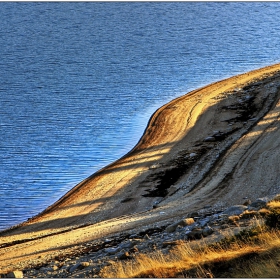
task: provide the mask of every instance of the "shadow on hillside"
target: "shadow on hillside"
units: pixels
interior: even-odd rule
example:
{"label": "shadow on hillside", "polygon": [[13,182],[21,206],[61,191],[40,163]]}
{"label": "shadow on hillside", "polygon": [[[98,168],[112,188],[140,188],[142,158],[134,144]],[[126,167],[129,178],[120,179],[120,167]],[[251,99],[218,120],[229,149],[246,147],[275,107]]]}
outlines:
{"label": "shadow on hillside", "polygon": [[[75,195],[75,190],[82,188],[84,184],[100,176],[106,175],[110,175],[119,171],[128,170],[134,171],[135,167],[150,166],[148,170],[138,174],[134,179],[138,178],[143,178],[141,182],[148,188],[147,184],[152,181],[157,183],[155,189],[150,191],[146,189],[139,199],[143,200],[153,197],[165,197],[168,193],[168,189],[185,174],[188,169],[193,167],[199,159],[203,156],[211,149],[232,135],[231,133],[219,135],[219,137],[213,131],[211,126],[204,128],[200,135],[196,135],[197,131],[197,126],[205,121],[205,116],[211,111],[214,118],[218,116],[225,104],[227,98],[223,98],[217,103],[208,108],[203,114],[199,116],[194,127],[191,128],[179,142],[162,143],[159,145],[142,149],[141,144],[144,138],[142,137],[134,149],[120,159],[97,172],[92,175],[79,184],[58,201],[58,205],[68,199],[69,194]],[[69,227],[82,227],[87,225],[86,222],[90,215],[95,216],[115,217],[114,208],[110,206],[110,200],[113,197],[107,196],[99,199],[95,199],[67,206],[67,208],[82,207],[98,203],[102,203],[108,205],[108,209],[101,212],[97,209],[94,212],[83,215],[76,215],[71,217],[56,219],[45,222],[37,222],[33,224],[24,223],[17,227],[0,232],[0,236],[10,236],[23,233],[30,233],[48,229],[59,229],[61,233]],[[249,110],[250,114],[242,111],[242,119],[237,119],[231,122],[243,125],[244,122],[252,122],[250,129],[255,123],[251,120],[257,116],[258,111]],[[135,200],[129,200],[129,197],[124,197],[124,201],[128,199],[126,203],[127,207],[127,211],[126,215],[132,214],[129,209],[129,205],[134,205],[134,212],[137,205]],[[233,105],[238,103],[237,99],[247,94],[245,90],[245,93],[232,92],[232,96],[236,95],[236,99],[231,98],[230,101]],[[166,152],[162,151],[167,148],[171,148],[167,155],[173,154],[173,160],[167,160]],[[52,205],[51,207],[36,216],[40,216],[50,213],[52,209]],[[165,163],[164,166],[157,167],[158,159],[152,158],[160,156],[160,161]],[[122,188],[122,193],[131,189],[130,183]],[[251,99],[244,106],[247,108],[254,105]],[[239,110],[227,109],[233,114],[239,114]],[[193,158],[189,156],[194,150],[198,156]],[[212,141],[205,141],[205,137],[212,137]],[[241,128],[231,131],[235,134],[239,132]],[[192,142],[188,141],[190,134],[194,139]],[[140,154],[142,156],[135,161],[134,157]],[[156,153],[149,156],[150,152]],[[103,220],[93,221],[97,223]],[[132,193],[136,190],[132,188]],[[266,84],[264,79],[263,85]],[[154,125],[149,122],[150,126]],[[180,106],[179,102],[176,106]],[[117,192],[114,196],[119,194]]]}

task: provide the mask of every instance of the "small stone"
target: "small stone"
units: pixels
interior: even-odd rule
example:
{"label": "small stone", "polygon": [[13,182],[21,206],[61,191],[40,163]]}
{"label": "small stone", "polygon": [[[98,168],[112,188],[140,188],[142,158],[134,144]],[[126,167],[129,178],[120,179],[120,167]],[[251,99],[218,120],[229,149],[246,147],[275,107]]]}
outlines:
{"label": "small stone", "polygon": [[243,203],[243,205],[247,206],[251,204],[251,200],[250,199],[246,199]]}
{"label": "small stone", "polygon": [[179,221],[178,225],[185,226],[187,226],[193,224],[195,222],[193,218],[188,218],[184,219],[181,219],[183,220]]}
{"label": "small stone", "polygon": [[202,235],[205,237],[211,235],[214,231],[210,226],[206,226],[202,231]]}
{"label": "small stone", "polygon": [[117,259],[124,260],[131,258],[130,253],[128,252],[123,252],[117,256],[119,258]]}
{"label": "small stone", "polygon": [[83,271],[81,272],[75,273],[74,277],[77,278],[86,278],[87,274],[87,273]]}
{"label": "small stone", "polygon": [[21,271],[11,271],[13,272],[9,272],[7,275],[7,278],[23,278],[23,272]]}
{"label": "small stone", "polygon": [[87,267],[91,264],[88,262],[82,262],[80,263],[82,267]]}
{"label": "small stone", "polygon": [[125,243],[120,245],[118,249],[121,250],[125,249],[129,249],[133,247],[135,244],[136,243],[132,242],[130,240],[126,242]]}
{"label": "small stone", "polygon": [[75,266],[70,267],[69,272],[72,273],[77,269],[79,268],[80,264],[81,263],[78,263],[74,265]]}
{"label": "small stone", "polygon": [[58,270],[58,266],[55,265],[52,267],[53,271],[54,271]]}
{"label": "small stone", "polygon": [[233,206],[228,208],[222,213],[225,214],[226,214],[230,216],[235,215],[239,215],[243,213],[248,207],[243,205],[235,205]]}
{"label": "small stone", "polygon": [[150,240],[151,238],[147,235],[149,234],[145,234],[144,239],[146,240]]}
{"label": "small stone", "polygon": [[135,245],[142,243],[143,240],[139,238],[135,238],[130,241]]}
{"label": "small stone", "polygon": [[54,268],[48,267],[41,267],[40,270],[41,272],[46,273],[54,270],[52,269]]}
{"label": "small stone", "polygon": [[199,225],[202,227],[206,226],[207,222],[208,224],[210,220],[209,218],[204,218],[206,219],[203,219],[199,221]]}
{"label": "small stone", "polygon": [[105,247],[104,252],[110,255],[117,253],[120,249],[121,248],[115,247],[117,248],[111,247],[107,248],[106,249]]}
{"label": "small stone", "polygon": [[193,224],[195,222],[193,218],[187,218],[183,219],[167,227],[166,228],[166,232],[170,233],[174,232],[177,228],[179,226],[183,226],[183,227]]}
{"label": "small stone", "polygon": [[196,217],[200,214],[197,212],[193,212],[189,214],[189,217],[192,218]]}
{"label": "small stone", "polygon": [[[237,224],[237,221],[241,218],[237,215],[232,215],[234,216],[229,216],[228,218],[228,222],[232,224]],[[242,216],[244,213],[243,211],[243,213]]]}
{"label": "small stone", "polygon": [[252,209],[256,209],[258,210],[265,207],[268,201],[268,199],[266,198],[259,198],[248,206],[250,207],[248,208]]}
{"label": "small stone", "polygon": [[135,245],[134,247],[130,249],[130,252],[134,253],[139,252],[139,250]]}
{"label": "small stone", "polygon": [[202,229],[200,228],[195,228],[191,231],[186,232],[186,236],[191,239],[200,239],[202,236]]}
{"label": "small stone", "polygon": [[[138,234],[134,234],[130,235],[130,238],[138,238],[139,237]],[[158,204],[158,202],[155,202],[155,204]]]}
{"label": "small stone", "polygon": [[167,226],[165,230],[167,233],[171,233],[175,231],[178,225],[176,224],[171,225]]}
{"label": "small stone", "polygon": [[215,137],[211,136],[207,137],[203,140],[206,142],[215,142],[216,141]]}

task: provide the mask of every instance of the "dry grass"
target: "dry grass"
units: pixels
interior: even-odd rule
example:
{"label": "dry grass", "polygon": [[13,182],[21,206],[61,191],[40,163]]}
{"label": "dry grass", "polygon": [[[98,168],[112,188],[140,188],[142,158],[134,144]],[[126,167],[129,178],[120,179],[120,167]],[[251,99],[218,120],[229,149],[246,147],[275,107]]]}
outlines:
{"label": "dry grass", "polygon": [[192,249],[190,242],[183,242],[175,247],[166,255],[159,251],[147,255],[143,254],[138,254],[133,260],[113,262],[111,266],[105,267],[102,271],[101,276],[105,278],[183,278],[187,277],[202,278],[216,277],[247,278],[280,277],[280,231],[272,231],[270,232],[262,232],[247,242],[238,238],[226,238],[226,242],[221,242],[214,245],[216,246],[202,246],[196,249]]}
{"label": "dry grass", "polygon": [[267,207],[270,209],[280,209],[280,201],[276,200],[271,200],[273,201],[268,202]]}
{"label": "dry grass", "polygon": [[[101,272],[101,277],[108,278],[201,278],[217,277],[228,278],[280,278],[280,230],[269,230],[260,225],[256,227],[242,232],[235,236],[228,236],[218,243],[212,244],[207,244],[195,241],[189,242],[182,241],[171,249],[168,254],[163,254],[160,250],[150,254],[137,254],[134,259],[126,261],[117,261],[106,267]],[[275,201],[269,205],[270,210],[280,207],[280,202]]]}

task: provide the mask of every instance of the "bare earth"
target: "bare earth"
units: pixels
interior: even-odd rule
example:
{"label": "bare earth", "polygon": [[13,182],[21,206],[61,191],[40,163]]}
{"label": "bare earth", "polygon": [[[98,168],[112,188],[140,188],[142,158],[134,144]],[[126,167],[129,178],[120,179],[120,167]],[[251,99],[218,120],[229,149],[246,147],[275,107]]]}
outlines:
{"label": "bare earth", "polygon": [[71,254],[77,251],[85,244],[124,231],[135,232],[153,225],[162,225],[206,206],[242,204],[244,196],[252,200],[264,196],[278,193],[280,189],[280,64],[277,64],[217,82],[189,93],[168,103],[156,111],[151,118],[144,134],[134,149],[122,158],[94,174],[76,186],[52,206],[26,222],[0,233],[0,273],[6,273],[13,270],[21,270],[27,267],[44,263],[59,255]]}

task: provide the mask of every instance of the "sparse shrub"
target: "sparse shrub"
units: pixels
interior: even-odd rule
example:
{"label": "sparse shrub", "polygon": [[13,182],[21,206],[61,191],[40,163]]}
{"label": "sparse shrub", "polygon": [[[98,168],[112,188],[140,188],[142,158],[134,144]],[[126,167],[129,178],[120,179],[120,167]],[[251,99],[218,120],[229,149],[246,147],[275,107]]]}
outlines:
{"label": "sparse shrub", "polygon": [[264,217],[271,213],[271,211],[265,208],[263,208],[258,211],[258,212],[260,216]]}
{"label": "sparse shrub", "polygon": [[280,201],[280,194],[276,195],[273,199],[273,201]]}
{"label": "sparse shrub", "polygon": [[254,228],[245,229],[241,231],[237,234],[233,236],[224,237],[223,239],[216,243],[211,244],[209,247],[214,248],[212,249],[222,248],[225,250],[229,249],[232,245],[233,244],[239,243],[240,244],[245,244],[251,241],[253,241],[257,239],[262,230],[260,227],[252,227]]}
{"label": "sparse shrub", "polygon": [[254,240],[261,232],[261,228],[259,227],[252,227],[254,228],[246,229],[245,229],[241,231],[235,236],[236,238],[237,239],[246,243],[246,242]]}
{"label": "sparse shrub", "polygon": [[228,222],[232,224],[237,224],[237,221],[240,219],[239,216],[235,215],[231,216],[228,217]]}
{"label": "sparse shrub", "polygon": [[278,208],[274,208],[276,209],[271,209],[270,213],[266,215],[265,222],[266,226],[267,226],[272,229],[280,229],[280,209]]}
{"label": "sparse shrub", "polygon": [[246,219],[251,218],[257,216],[258,216],[258,212],[254,210],[248,211],[249,210],[245,210],[241,215],[241,218]]}

